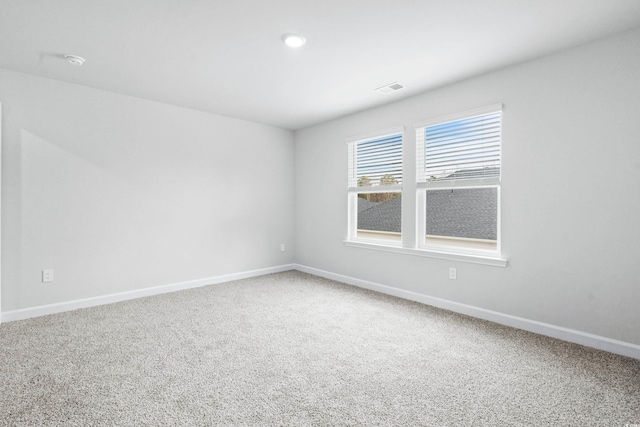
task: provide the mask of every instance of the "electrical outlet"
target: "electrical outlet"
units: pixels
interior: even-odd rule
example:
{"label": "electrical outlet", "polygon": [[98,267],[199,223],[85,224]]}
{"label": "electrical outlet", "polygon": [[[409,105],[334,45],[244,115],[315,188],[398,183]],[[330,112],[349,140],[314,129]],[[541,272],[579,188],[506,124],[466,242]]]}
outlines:
{"label": "electrical outlet", "polygon": [[281,243],[280,248],[281,252],[285,252],[285,244],[283,243]]}
{"label": "electrical outlet", "polygon": [[54,270],[50,269],[45,269],[47,270],[42,270],[42,282],[44,283],[49,282],[53,282],[54,278]]}
{"label": "electrical outlet", "polygon": [[450,267],[449,272],[449,278],[453,280],[456,280],[457,278],[457,272],[456,268],[452,267]]}

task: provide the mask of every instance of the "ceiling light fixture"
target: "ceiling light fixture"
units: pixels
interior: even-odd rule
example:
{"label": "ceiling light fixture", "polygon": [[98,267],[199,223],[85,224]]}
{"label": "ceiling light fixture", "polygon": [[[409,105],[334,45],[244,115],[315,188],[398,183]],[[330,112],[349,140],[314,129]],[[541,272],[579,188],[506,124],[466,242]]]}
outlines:
{"label": "ceiling light fixture", "polygon": [[74,55],[65,55],[65,60],[66,58],[68,62],[75,66],[82,66],[85,61],[85,59],[81,57]]}
{"label": "ceiling light fixture", "polygon": [[288,46],[294,48],[300,47],[306,43],[306,39],[302,36],[297,34],[287,34],[282,37],[283,42]]}

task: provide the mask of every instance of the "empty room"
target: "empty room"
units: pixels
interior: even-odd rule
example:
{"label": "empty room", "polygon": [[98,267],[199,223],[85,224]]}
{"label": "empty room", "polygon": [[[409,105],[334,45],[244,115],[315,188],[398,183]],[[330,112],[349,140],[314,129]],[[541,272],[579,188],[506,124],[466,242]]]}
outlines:
{"label": "empty room", "polygon": [[0,234],[0,426],[640,426],[640,0],[406,0],[336,1],[0,0],[1,221]]}

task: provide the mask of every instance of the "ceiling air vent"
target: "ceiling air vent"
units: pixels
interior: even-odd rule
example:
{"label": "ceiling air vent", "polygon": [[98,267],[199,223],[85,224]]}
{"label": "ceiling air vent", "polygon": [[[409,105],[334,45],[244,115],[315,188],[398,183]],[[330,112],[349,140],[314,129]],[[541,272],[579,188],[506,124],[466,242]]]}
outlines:
{"label": "ceiling air vent", "polygon": [[383,86],[376,89],[374,89],[380,93],[385,94],[386,94],[394,92],[404,88],[406,87],[400,83],[396,82],[394,82]]}

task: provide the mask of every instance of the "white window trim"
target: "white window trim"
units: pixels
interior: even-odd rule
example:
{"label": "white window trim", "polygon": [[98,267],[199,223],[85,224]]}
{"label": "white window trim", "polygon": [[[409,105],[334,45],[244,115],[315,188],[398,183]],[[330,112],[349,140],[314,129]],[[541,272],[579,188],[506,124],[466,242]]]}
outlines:
{"label": "white window trim", "polygon": [[348,240],[344,240],[344,246],[373,250],[423,257],[471,263],[504,268],[509,263],[505,257],[487,255],[456,252],[448,252],[441,249],[437,250],[433,250],[414,248],[405,248],[398,246],[394,246],[386,244]]}
{"label": "white window trim", "polygon": [[500,179],[495,177],[489,177],[487,178],[469,179],[465,180],[453,181],[431,182],[418,182],[416,186],[419,189],[456,189],[471,188],[490,187],[499,186],[500,182]]}
{"label": "white window trim", "polygon": [[403,185],[375,185],[377,186],[366,187],[368,186],[362,187],[352,187],[348,188],[348,192],[351,193],[365,194],[370,193],[377,193],[398,192],[402,192]]}

